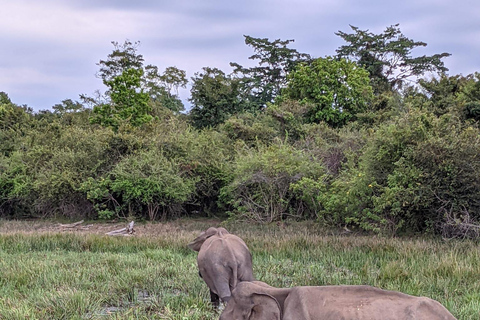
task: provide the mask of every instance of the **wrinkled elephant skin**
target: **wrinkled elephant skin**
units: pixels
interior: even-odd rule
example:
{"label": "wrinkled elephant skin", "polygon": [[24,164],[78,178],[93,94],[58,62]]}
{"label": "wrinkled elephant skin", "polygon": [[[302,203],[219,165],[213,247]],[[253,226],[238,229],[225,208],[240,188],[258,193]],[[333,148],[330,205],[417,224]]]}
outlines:
{"label": "wrinkled elephant skin", "polygon": [[388,291],[368,286],[306,286],[281,289],[272,287],[260,282],[242,282],[233,290],[231,298],[221,315],[220,320],[342,320],[455,320],[452,314],[437,301],[424,297],[418,297],[392,291]]}
{"label": "wrinkled elephant skin", "polygon": [[212,227],[202,233],[187,246],[198,253],[197,262],[200,275],[210,289],[211,300],[214,307],[218,307],[220,299],[226,303],[230,298],[231,292],[240,281],[253,281],[252,258],[250,251],[244,241],[236,235],[230,234],[225,228],[214,228]]}

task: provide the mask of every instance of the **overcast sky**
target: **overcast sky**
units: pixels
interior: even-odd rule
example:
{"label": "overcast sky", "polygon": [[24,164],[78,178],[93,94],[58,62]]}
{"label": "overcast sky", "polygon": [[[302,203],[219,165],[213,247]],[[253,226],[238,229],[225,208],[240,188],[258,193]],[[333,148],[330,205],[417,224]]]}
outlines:
{"label": "overcast sky", "polygon": [[[387,27],[399,22],[402,33],[415,41],[425,41],[429,46],[413,50],[414,56],[447,52],[453,55],[443,60],[451,75],[480,72],[480,0],[474,0],[294,0],[245,0],[241,1],[213,0],[0,0],[0,91],[6,92],[14,103],[29,106],[36,110],[48,109],[65,99],[79,100],[79,94],[93,95],[95,90],[104,90],[103,82],[95,77],[98,61],[113,51],[112,41],[141,41],[137,52],[144,56],[145,64],[157,65],[161,71],[170,66],[185,70],[189,79],[203,67],[217,67],[228,73],[232,71],[230,61],[248,65],[248,57],[254,53],[244,42],[244,35],[260,38],[296,40],[290,47],[318,58],[333,54],[345,42],[333,33],[338,31],[351,32],[350,25],[379,34]],[[180,93],[184,101],[190,95],[187,90]]]}

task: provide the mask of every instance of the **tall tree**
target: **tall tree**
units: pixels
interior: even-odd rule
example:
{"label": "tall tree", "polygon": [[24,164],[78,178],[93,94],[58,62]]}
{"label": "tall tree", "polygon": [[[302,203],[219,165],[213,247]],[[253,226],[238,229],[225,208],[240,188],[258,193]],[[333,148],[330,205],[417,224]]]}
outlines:
{"label": "tall tree", "polygon": [[98,123],[104,126],[113,128],[116,132],[122,123],[125,120],[134,126],[139,126],[151,120],[149,100],[149,96],[140,88],[141,78],[143,71],[139,69],[130,68],[122,72],[122,74],[104,82],[108,86],[111,100],[109,104],[102,104],[94,107],[93,112],[92,123]]}
{"label": "tall tree", "polygon": [[132,69],[143,69],[144,60],[143,55],[137,53],[140,41],[134,42],[127,40],[122,44],[117,43],[119,42],[113,41],[111,42],[114,47],[113,52],[108,55],[106,60],[100,60],[97,64],[100,68],[96,75],[104,81],[109,81],[116,77],[121,75],[125,70]]}
{"label": "tall tree", "polygon": [[152,65],[147,65],[145,68],[144,86],[146,91],[149,95],[154,106],[160,105],[175,112],[179,112],[185,110],[183,103],[179,97],[179,88],[186,88],[188,81],[186,77],[186,72],[175,67],[167,67],[164,72],[160,74],[157,67]]}
{"label": "tall tree", "polygon": [[59,104],[55,104],[52,108],[54,113],[57,114],[62,115],[68,113],[74,113],[82,111],[86,110],[85,109],[82,103],[78,102],[79,101],[74,101],[70,99],[65,99]]}
{"label": "tall tree", "polygon": [[426,47],[426,43],[409,39],[400,30],[399,23],[386,28],[384,32],[380,34],[375,34],[366,30],[360,30],[358,27],[350,26],[354,33],[348,33],[340,31],[335,34],[344,39],[347,44],[340,47],[336,50],[338,57],[348,58],[356,61],[369,72],[372,83],[376,93],[393,89],[401,88],[407,78],[422,76],[425,72],[442,73],[448,71],[442,60],[442,59],[451,55],[447,53],[436,54],[429,56],[424,55],[417,57],[413,57],[411,52],[414,48],[421,47]]}
{"label": "tall tree", "polygon": [[239,99],[240,94],[239,89],[239,81],[228,76],[222,71],[216,68],[204,67],[202,72],[195,73],[194,77],[192,77],[192,85],[190,102],[194,105],[190,112],[190,117],[193,125],[198,128],[213,127],[223,122],[229,117],[235,113],[243,111],[245,105],[241,99]]}
{"label": "tall tree", "polygon": [[288,45],[295,40],[278,40],[271,41],[267,38],[256,38],[249,36],[244,36],[246,44],[254,49],[255,54],[249,57],[249,59],[259,61],[257,66],[248,68],[233,62],[229,64],[234,68],[233,74],[240,78],[242,82],[242,89],[255,110],[263,107],[268,103],[273,101],[274,99],[286,85],[288,72],[291,72],[298,63],[311,60],[311,58],[308,54],[300,53],[294,49],[288,48]]}
{"label": "tall tree", "polygon": [[315,59],[312,63],[300,65],[289,76],[288,86],[283,90],[282,95],[279,100],[287,99],[296,100],[308,105],[307,121],[312,122],[325,122],[334,127],[339,127],[355,119],[358,113],[366,110],[373,96],[372,89],[369,82],[368,73],[363,69],[358,67],[356,63],[343,59],[338,60],[331,57]]}
{"label": "tall tree", "polygon": [[[154,108],[159,108],[163,107],[176,112],[184,111],[184,106],[178,95],[178,87],[185,88],[187,83],[186,72],[175,67],[168,67],[163,74],[160,74],[157,67],[153,65],[148,65],[144,66],[144,56],[138,53],[138,48],[141,42],[133,42],[126,40],[122,45],[117,42],[112,42],[114,48],[113,52],[108,55],[106,60],[101,60],[97,64],[100,68],[96,75],[100,78],[107,87],[109,87],[108,83],[132,69],[141,73],[139,89],[141,88],[150,98],[149,104]],[[97,97],[93,98],[85,95],[81,95],[82,102],[96,106],[104,105],[110,103],[110,93],[107,89],[104,96],[97,94]]]}

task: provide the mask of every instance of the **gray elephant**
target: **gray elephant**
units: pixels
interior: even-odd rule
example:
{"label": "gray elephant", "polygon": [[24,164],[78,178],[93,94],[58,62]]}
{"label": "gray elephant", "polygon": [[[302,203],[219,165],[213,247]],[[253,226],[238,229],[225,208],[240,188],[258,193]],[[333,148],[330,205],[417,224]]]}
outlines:
{"label": "gray elephant", "polygon": [[200,235],[187,246],[198,253],[197,261],[200,275],[206,283],[210,290],[211,302],[216,309],[219,305],[220,299],[224,302],[228,302],[231,296],[231,292],[237,285],[241,281],[251,281],[255,280],[253,275],[252,264],[252,256],[247,246],[243,240],[237,236],[229,233],[225,228],[215,228],[211,227]]}
{"label": "gray elephant", "polygon": [[344,319],[367,320],[455,320],[452,314],[437,301],[424,297],[417,297],[397,292],[384,290],[369,286],[356,285],[340,286],[307,286],[282,289],[271,287],[261,281],[239,283],[232,293],[232,297],[221,315],[219,320],[240,320],[244,319],[253,320],[337,320]]}

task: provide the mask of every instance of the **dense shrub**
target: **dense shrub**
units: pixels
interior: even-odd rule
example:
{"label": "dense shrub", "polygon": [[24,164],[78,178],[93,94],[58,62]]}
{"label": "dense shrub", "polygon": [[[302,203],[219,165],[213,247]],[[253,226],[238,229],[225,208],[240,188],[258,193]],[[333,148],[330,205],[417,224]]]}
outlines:
{"label": "dense shrub", "polygon": [[111,218],[115,216],[123,216],[123,217],[146,214],[147,219],[152,220],[180,215],[179,205],[187,200],[194,193],[195,180],[182,173],[179,165],[163,156],[158,150],[149,150],[125,157],[106,175],[95,179],[91,178],[82,183],[82,190],[86,192],[88,199],[94,202],[101,218]]}
{"label": "dense shrub", "polygon": [[282,142],[278,142],[269,146],[261,146],[254,148],[246,148],[244,152],[237,156],[233,170],[233,179],[231,183],[222,189],[223,201],[233,208],[232,213],[236,218],[245,218],[260,222],[273,222],[290,216],[304,218],[309,215],[299,203],[303,196],[296,198],[297,194],[302,194],[300,185],[297,189],[292,189],[292,185],[303,178],[318,179],[324,172],[321,162],[304,152]]}
{"label": "dense shrub", "polygon": [[250,146],[254,146],[258,143],[268,144],[273,142],[280,134],[277,121],[276,121],[264,113],[260,113],[256,115],[246,112],[231,117],[220,126],[219,130],[232,140],[241,140]]}
{"label": "dense shrub", "polygon": [[[176,142],[170,142],[181,152],[173,153],[170,152],[170,156],[175,158],[181,166],[182,170],[196,181],[195,190],[191,198],[184,205],[187,215],[192,212],[204,215],[211,216],[219,215],[218,200],[220,189],[230,181],[230,169],[234,155],[234,143],[224,135],[214,130],[206,129],[199,131],[190,128],[182,133],[179,133],[174,136]],[[167,148],[164,144],[161,149],[165,152]]]}
{"label": "dense shrub", "polygon": [[373,133],[358,161],[351,161],[338,179],[332,182],[327,193],[319,195],[319,199],[325,206],[323,213],[337,223],[348,223],[357,225],[364,229],[394,234],[400,231],[435,231],[445,220],[447,211],[454,215],[469,211],[476,219],[480,197],[479,164],[480,141],[478,129],[464,124],[460,121],[448,115],[439,118],[431,114],[412,109],[401,118],[380,127]]}

